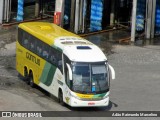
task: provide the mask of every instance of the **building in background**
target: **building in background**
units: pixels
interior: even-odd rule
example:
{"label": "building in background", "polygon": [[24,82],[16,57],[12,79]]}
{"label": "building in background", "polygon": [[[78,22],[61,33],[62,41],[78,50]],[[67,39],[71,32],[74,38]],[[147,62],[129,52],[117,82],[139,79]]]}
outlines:
{"label": "building in background", "polygon": [[135,39],[135,35],[144,33],[146,38],[150,39],[160,34],[160,0],[0,0],[0,23],[2,24],[28,20],[38,18],[46,17],[55,18],[54,22],[57,22],[57,24],[66,29],[76,33],[85,33],[99,31],[117,27],[121,26],[127,28],[131,30],[131,38],[134,43]]}
{"label": "building in background", "polygon": [[[57,0],[0,0],[0,22],[1,24],[6,23],[11,23],[19,21],[23,21],[33,19],[44,16],[48,16],[53,17],[55,9],[55,1]],[[19,17],[21,18],[16,18]]]}

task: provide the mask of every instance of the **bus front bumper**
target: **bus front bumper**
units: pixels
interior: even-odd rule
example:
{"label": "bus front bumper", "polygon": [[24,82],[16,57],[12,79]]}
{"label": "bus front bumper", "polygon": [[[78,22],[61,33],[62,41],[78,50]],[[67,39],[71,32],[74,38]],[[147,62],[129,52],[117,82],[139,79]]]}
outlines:
{"label": "bus front bumper", "polygon": [[73,97],[71,97],[70,104],[70,106],[75,107],[104,107],[109,105],[109,96],[105,98],[105,99],[97,101],[85,101],[77,99]]}

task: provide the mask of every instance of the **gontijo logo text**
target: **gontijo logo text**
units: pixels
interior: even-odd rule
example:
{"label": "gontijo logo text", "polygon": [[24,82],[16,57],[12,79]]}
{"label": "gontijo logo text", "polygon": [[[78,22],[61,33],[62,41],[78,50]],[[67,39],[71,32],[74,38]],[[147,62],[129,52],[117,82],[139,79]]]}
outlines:
{"label": "gontijo logo text", "polygon": [[26,58],[33,62],[34,63],[40,66],[40,59],[37,58],[33,55],[27,52],[26,53]]}

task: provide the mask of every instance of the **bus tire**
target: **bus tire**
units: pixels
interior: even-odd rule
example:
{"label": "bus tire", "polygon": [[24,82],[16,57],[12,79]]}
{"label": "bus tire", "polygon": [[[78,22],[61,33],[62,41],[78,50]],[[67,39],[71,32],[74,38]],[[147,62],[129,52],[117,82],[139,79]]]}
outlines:
{"label": "bus tire", "polygon": [[24,68],[24,80],[25,80],[28,85],[29,83],[29,78],[27,68]]}
{"label": "bus tire", "polygon": [[34,82],[32,72],[29,76],[29,84],[33,89],[35,87],[35,83]]}
{"label": "bus tire", "polygon": [[64,104],[63,98],[63,94],[61,90],[59,90],[58,96],[58,100],[61,105],[64,106],[65,102]]}

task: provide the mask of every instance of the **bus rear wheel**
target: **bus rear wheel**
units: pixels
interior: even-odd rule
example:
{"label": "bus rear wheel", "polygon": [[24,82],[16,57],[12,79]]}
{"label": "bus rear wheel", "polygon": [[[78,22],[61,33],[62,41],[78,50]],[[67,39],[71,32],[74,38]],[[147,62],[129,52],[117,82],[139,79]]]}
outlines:
{"label": "bus rear wheel", "polygon": [[29,84],[29,77],[28,72],[26,67],[24,70],[24,75],[23,80],[26,81],[27,84]]}
{"label": "bus rear wheel", "polygon": [[31,73],[29,76],[29,84],[33,89],[35,86],[33,78],[33,75]]}
{"label": "bus rear wheel", "polygon": [[65,102],[64,104],[63,98],[63,94],[61,90],[60,89],[58,96],[58,100],[61,105],[64,106]]}

